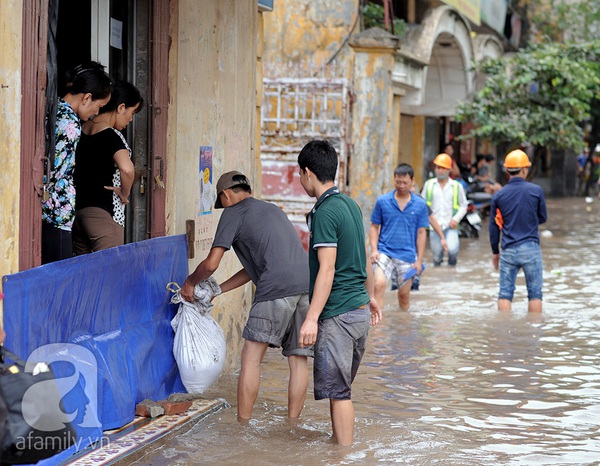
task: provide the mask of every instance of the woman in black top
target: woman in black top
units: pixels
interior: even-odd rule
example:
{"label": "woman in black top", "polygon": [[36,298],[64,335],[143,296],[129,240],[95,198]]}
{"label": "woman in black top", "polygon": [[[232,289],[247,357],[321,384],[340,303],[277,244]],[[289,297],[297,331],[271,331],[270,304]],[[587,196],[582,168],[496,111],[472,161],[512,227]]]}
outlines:
{"label": "woman in black top", "polygon": [[83,125],[81,137],[76,152],[76,167],[74,178],[77,196],[76,201],[76,214],[73,226],[73,253],[77,255],[93,252],[124,244],[125,206],[127,204],[134,178],[134,168],[131,158],[131,150],[121,132],[132,120],[143,104],[143,100],[137,88],[130,83],[119,81],[114,84],[110,102],[102,108],[97,116]]}

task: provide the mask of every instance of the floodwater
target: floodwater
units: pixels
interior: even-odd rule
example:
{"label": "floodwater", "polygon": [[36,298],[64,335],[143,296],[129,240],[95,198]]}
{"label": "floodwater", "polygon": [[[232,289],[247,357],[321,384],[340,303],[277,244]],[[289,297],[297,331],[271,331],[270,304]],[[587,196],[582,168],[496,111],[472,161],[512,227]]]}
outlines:
{"label": "floodwater", "polygon": [[[387,294],[383,322],[371,329],[367,351],[352,389],[356,414],[355,443],[350,447],[340,447],[332,443],[328,401],[313,401],[311,384],[302,416],[296,423],[286,420],[287,363],[277,350],[269,350],[263,364],[261,388],[252,419],[245,427],[236,421],[236,375],[224,376],[205,395],[209,398],[223,398],[232,405],[196,424],[192,429],[134,464],[143,465],[189,465],[202,464],[235,465],[371,465],[375,464],[442,465],[549,465],[600,464],[600,322],[597,302],[600,290],[600,200],[588,205],[580,198],[548,200],[549,223],[541,227],[544,258],[544,310],[542,315],[528,315],[524,279],[520,274],[512,312],[500,313],[495,309],[499,274],[493,270],[487,231],[478,239],[462,239],[457,268],[428,266],[418,291],[411,293],[411,311],[399,312],[394,291]],[[429,249],[425,261],[432,263]]]}

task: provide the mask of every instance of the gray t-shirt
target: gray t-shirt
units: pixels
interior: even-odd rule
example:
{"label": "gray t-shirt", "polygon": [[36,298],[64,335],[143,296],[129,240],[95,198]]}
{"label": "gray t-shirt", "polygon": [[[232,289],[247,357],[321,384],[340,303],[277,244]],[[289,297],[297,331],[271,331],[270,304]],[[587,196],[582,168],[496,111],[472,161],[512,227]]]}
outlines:
{"label": "gray t-shirt", "polygon": [[219,222],[212,247],[222,247],[228,250],[232,247],[240,261],[256,286],[255,302],[267,301],[301,294],[308,293],[309,283],[308,257],[293,226],[283,211],[274,204],[249,197],[231,206],[225,208]]}

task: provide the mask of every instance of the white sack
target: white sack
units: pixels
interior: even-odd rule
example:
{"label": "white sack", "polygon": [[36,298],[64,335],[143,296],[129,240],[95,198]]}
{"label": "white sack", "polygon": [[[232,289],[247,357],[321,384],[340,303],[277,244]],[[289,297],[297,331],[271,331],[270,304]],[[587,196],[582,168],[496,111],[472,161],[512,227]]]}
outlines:
{"label": "white sack", "polygon": [[226,352],[225,336],[222,329],[210,314],[212,307],[211,298],[220,294],[221,290],[214,278],[210,277],[194,287],[194,295],[196,299],[193,303],[188,303],[180,297],[180,292],[176,291],[172,298],[171,302],[180,303],[178,312],[170,323],[175,333],[173,353],[179,369],[181,379],[188,393],[196,393],[201,394],[217,380],[223,370]]}

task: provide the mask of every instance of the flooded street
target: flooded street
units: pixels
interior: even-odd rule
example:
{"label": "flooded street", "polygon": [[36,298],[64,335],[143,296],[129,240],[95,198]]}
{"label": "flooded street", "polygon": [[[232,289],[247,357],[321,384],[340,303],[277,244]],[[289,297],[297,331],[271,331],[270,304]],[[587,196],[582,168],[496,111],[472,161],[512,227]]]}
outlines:
{"label": "flooded street", "polygon": [[263,366],[261,388],[252,421],[246,427],[236,422],[236,375],[224,376],[205,394],[207,398],[223,398],[233,406],[209,417],[156,452],[138,461],[137,465],[191,465],[198,464],[241,465],[433,464],[454,465],[506,465],[600,464],[600,322],[597,302],[600,290],[600,201],[589,204],[580,199],[548,199],[549,222],[540,229],[553,232],[542,238],[544,263],[544,313],[540,316],[528,315],[524,277],[519,275],[512,313],[500,313],[495,309],[499,274],[492,269],[487,229],[480,239],[462,239],[457,268],[433,267],[429,247],[426,256],[427,268],[418,291],[411,293],[411,311],[399,312],[395,292],[387,293],[383,322],[371,330],[367,351],[353,387],[356,427],[354,446],[343,448],[332,445],[328,401],[314,402],[311,383],[304,412],[296,423],[286,419],[288,365],[278,350],[269,350]]}

